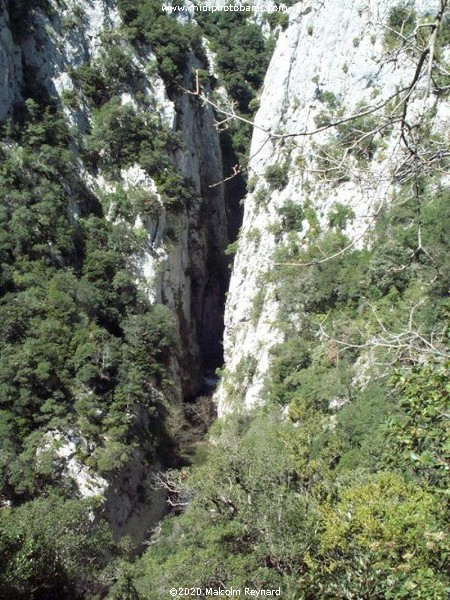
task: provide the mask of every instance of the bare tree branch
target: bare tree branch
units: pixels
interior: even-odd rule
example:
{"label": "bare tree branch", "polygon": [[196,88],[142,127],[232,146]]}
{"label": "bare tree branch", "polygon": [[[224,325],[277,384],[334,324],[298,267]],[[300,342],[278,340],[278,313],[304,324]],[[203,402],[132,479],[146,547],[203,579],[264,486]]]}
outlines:
{"label": "bare tree branch", "polygon": [[[318,328],[318,337],[327,340],[341,348],[339,352],[351,349],[355,350],[384,349],[393,359],[387,364],[391,365],[400,362],[405,362],[416,364],[425,354],[441,358],[450,359],[450,354],[445,348],[445,342],[447,330],[447,326],[443,326],[440,331],[433,331],[427,336],[415,321],[414,314],[422,303],[418,303],[410,308],[406,324],[397,331],[391,331],[380,319],[374,307],[370,307],[380,328],[379,333],[366,339],[361,343],[355,343],[334,337],[327,332],[324,326],[329,315],[316,324]],[[359,331],[363,339],[368,336],[363,332]]]}

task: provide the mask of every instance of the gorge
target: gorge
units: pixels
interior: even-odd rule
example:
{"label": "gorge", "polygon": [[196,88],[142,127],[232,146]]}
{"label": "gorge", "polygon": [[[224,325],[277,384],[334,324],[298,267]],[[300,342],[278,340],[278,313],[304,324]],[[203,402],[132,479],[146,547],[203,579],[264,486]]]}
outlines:
{"label": "gorge", "polygon": [[449,128],[450,14],[447,0],[338,0],[289,2],[286,12],[271,10],[266,2],[256,12],[168,12],[155,0],[0,0],[0,593],[4,599],[60,599],[163,600],[172,588],[215,589],[280,589],[282,599],[446,599],[448,592],[448,420]]}

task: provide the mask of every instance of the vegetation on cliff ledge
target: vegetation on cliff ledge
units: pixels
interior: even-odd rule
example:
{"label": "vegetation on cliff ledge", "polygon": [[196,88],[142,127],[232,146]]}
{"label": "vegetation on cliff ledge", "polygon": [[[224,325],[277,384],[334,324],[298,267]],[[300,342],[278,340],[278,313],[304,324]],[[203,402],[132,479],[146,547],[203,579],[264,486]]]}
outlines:
{"label": "vegetation on cliff ledge", "polygon": [[[149,45],[156,58],[155,68],[175,103],[194,63],[208,67],[201,36],[206,34],[216,55],[218,72],[242,115],[252,116],[272,48],[255,23],[239,13],[199,14],[199,25],[181,22],[162,10],[157,0],[117,0],[123,23],[120,32],[107,32],[102,53],[69,71],[76,86],[61,97],[66,108],[83,107],[91,115],[84,131],[68,128],[62,107],[26,73],[25,98],[0,130],[0,598],[7,600],[163,600],[172,588],[281,588],[284,600],[445,600],[450,592],[449,495],[450,444],[449,415],[449,242],[448,163],[444,134],[433,132],[432,115],[414,128],[415,148],[397,175],[395,198],[378,209],[368,247],[355,247],[345,233],[355,214],[346,205],[335,203],[324,227],[310,202],[287,201],[279,212],[278,247],[250,315],[257,322],[264,304],[264,284],[272,287],[280,308],[272,320],[283,334],[265,378],[262,408],[243,411],[244,390],[257,371],[257,357],[248,355],[224,381],[236,413],[213,424],[205,440],[194,445],[176,395],[172,368],[179,349],[179,335],[168,307],[151,302],[138,284],[137,259],[145,246],[146,234],[136,218],[158,217],[162,209],[155,193],[126,192],[119,184],[122,170],[139,163],[144,173],[155,181],[165,210],[177,215],[193,201],[198,190],[176,170],[173,156],[182,146],[181,138],[158,118],[142,88],[142,78],[129,56]],[[188,437],[190,466],[166,471],[154,484],[166,488],[171,512],[154,531],[139,558],[127,539],[114,540],[100,494],[83,500],[67,467],[64,443],[76,438],[76,467],[113,482],[138,449],[149,463],[162,458],[172,467]],[[345,160],[362,170],[382,146],[411,96],[412,88],[403,103],[394,105],[390,123],[365,114],[334,127],[330,146],[317,149],[318,170],[326,179],[332,170],[336,187],[350,177]],[[439,101],[448,95],[448,77],[442,57],[450,41],[448,15],[436,26],[428,17],[419,28],[415,11],[403,5],[391,9],[383,46],[393,56],[405,39],[415,38],[406,51],[421,49],[424,28],[436,27],[435,49],[443,72],[430,78],[430,89]],[[288,185],[290,163],[268,166],[257,205],[265,205]],[[35,9],[49,10],[45,0],[8,2],[14,36],[24,35],[19,26],[32,22]],[[80,163],[92,176],[100,173],[117,186],[102,198],[95,197],[80,174]],[[324,92],[317,127],[328,126],[343,107],[335,96]],[[210,404],[191,405],[192,422],[204,431],[210,420]],[[245,155],[251,129],[233,128],[234,150]],[[132,89],[138,101],[126,104],[121,97]],[[269,25],[285,27],[288,20],[271,18]],[[306,243],[297,236],[307,226]]]}

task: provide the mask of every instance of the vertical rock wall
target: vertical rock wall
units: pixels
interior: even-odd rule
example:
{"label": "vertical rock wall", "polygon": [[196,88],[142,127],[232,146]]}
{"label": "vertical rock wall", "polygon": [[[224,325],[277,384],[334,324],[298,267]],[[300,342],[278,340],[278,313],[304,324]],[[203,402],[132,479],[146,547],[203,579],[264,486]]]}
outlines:
{"label": "vertical rock wall", "polygon": [[10,27],[10,23],[6,5],[6,0],[0,0],[0,121],[3,121],[10,112],[14,101],[20,97],[20,89],[23,81],[23,77],[21,59],[21,50],[14,42]]}
{"label": "vertical rock wall", "polygon": [[[363,173],[355,167],[345,182],[326,182],[314,169],[313,158],[321,144],[326,144],[330,131],[312,135],[303,134],[318,129],[317,118],[333,98],[341,102],[345,114],[356,114],[360,105],[381,103],[395,93],[396,89],[411,82],[417,65],[412,57],[404,53],[395,61],[384,51],[383,44],[389,10],[398,4],[388,0],[329,0],[325,2],[305,0],[289,9],[289,26],[280,34],[264,83],[252,142],[249,175],[255,189],[245,198],[245,213],[226,306],[224,347],[226,372],[217,396],[220,413],[250,407],[263,401],[263,384],[271,359],[270,351],[283,337],[277,324],[278,306],[275,289],[265,282],[264,275],[274,268],[274,250],[287,238],[281,227],[280,209],[288,199],[302,206],[307,204],[315,210],[321,227],[327,228],[329,209],[337,203],[350,207],[356,216],[345,232],[358,247],[366,242],[375,211],[384,202],[389,202],[393,190],[392,173],[402,159],[397,130],[385,143],[382,151],[377,152]],[[435,97],[421,98],[424,82],[415,91],[410,103],[411,114],[417,119],[437,102]],[[276,163],[286,170],[286,184],[277,190],[266,181],[266,169]],[[254,365],[243,381],[243,398],[234,398],[229,387],[245,363]],[[407,4],[419,14],[433,13],[440,4],[435,0],[418,0]],[[441,104],[436,119],[441,131],[448,130],[448,111]],[[299,240],[304,246],[308,244],[309,223],[305,220]],[[271,138],[264,130],[282,134],[302,134],[283,139]]]}
{"label": "vertical rock wall", "polygon": [[[171,157],[181,174],[192,181],[197,192],[196,198],[176,213],[170,213],[163,208],[159,217],[142,222],[138,216],[136,226],[146,226],[148,236],[135,260],[140,284],[152,300],[168,305],[177,319],[181,343],[180,359],[173,366],[175,392],[179,399],[196,395],[201,391],[204,368],[219,366],[221,358],[221,339],[223,327],[223,301],[228,272],[223,256],[228,243],[227,222],[223,186],[209,187],[223,178],[221,148],[211,109],[200,105],[194,98],[182,94],[177,101],[178,110],[167,95],[164,84],[156,72],[146,68],[155,61],[150,47],[142,47],[138,53],[124,37],[118,42],[130,55],[134,66],[142,76],[138,84],[131,82],[129,92],[122,94],[122,102],[140,110],[152,110],[167,126],[180,132],[185,145]],[[81,136],[87,132],[92,118],[89,104],[72,105],[62,102],[64,95],[74,89],[75,84],[70,74],[72,69],[97,58],[101,52],[105,33],[113,31],[120,37],[121,21],[116,2],[105,0],[66,0],[50,3],[50,11],[35,9],[13,34],[5,0],[0,0],[0,122],[12,114],[15,104],[21,102],[26,84],[45,90],[49,97],[61,102],[69,127],[76,127]],[[53,436],[60,444],[59,457],[67,462],[67,476],[73,479],[81,496],[92,495],[101,489],[106,500],[106,510],[117,534],[131,534],[137,542],[145,535],[146,528],[161,517],[165,510],[165,494],[157,491],[149,498],[145,491],[146,481],[159,464],[149,465],[145,452],[137,451],[129,465],[110,482],[97,477],[75,459],[77,444],[82,442],[74,431],[64,439],[56,431]],[[156,185],[138,164],[121,172],[121,181],[112,182],[102,173],[92,174],[79,157],[79,172],[91,193],[101,202],[103,195],[121,186],[125,189],[141,189],[157,195]],[[68,209],[75,224],[80,209],[75,192]],[[140,100],[142,92],[146,97],[146,105]],[[93,483],[88,490],[85,481]]]}

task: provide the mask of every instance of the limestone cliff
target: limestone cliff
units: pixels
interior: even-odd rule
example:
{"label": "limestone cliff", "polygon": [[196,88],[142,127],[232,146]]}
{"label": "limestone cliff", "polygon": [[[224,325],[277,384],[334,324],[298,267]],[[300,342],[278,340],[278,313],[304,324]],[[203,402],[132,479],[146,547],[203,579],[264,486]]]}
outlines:
{"label": "limestone cliff", "polygon": [[[133,263],[140,284],[152,301],[162,302],[171,308],[178,325],[181,348],[173,365],[174,395],[179,398],[196,396],[202,388],[205,369],[214,369],[222,362],[220,341],[223,325],[223,300],[229,272],[223,257],[228,244],[226,202],[222,185],[211,189],[208,185],[222,178],[222,155],[218,133],[214,127],[212,110],[181,94],[175,101],[169,99],[164,83],[157,73],[151,47],[143,45],[137,51],[121,33],[122,23],[116,3],[105,0],[70,0],[51,2],[17,16],[13,4],[0,0],[0,120],[5,121],[26,96],[27,86],[41,89],[63,109],[69,127],[76,131],[73,150],[78,157],[80,175],[92,195],[101,204],[104,196],[120,188],[132,192],[141,191],[155,196],[161,205],[157,217],[136,217],[135,227],[146,228],[147,234]],[[102,54],[107,36],[114,37],[115,42],[126,52],[140,80],[131,82],[121,96],[122,102],[142,111],[148,111],[166,127],[181,134],[182,142],[171,158],[175,169],[194,185],[195,198],[180,210],[170,211],[163,206],[155,183],[138,164],[121,171],[119,178],[112,181],[105,172],[93,170],[83,162],[81,149],[78,145],[92,124],[92,106],[80,96],[77,102],[67,102],[66,98],[77,93],[77,84],[73,76],[74,69],[96,61]],[[153,492],[150,501],[144,490],[151,472],[160,468],[157,458],[150,465],[144,448],[136,452],[130,464],[110,482],[98,477],[79,461],[76,455],[83,442],[76,432],[49,432],[48,444],[54,443],[59,457],[66,464],[65,475],[74,482],[80,496],[103,494],[106,499],[106,509],[117,533],[129,533],[139,542],[147,528],[165,512],[164,494]],[[75,192],[68,208],[75,226],[80,212]],[[115,218],[105,205],[104,212],[111,219]]]}
{"label": "limestone cliff", "polygon": [[[307,247],[311,226],[326,229],[330,210],[338,205],[349,207],[355,217],[347,224],[346,233],[357,247],[369,243],[371,226],[380,207],[389,201],[398,181],[395,174],[405,157],[405,150],[399,142],[399,131],[397,125],[370,157],[364,170],[351,158],[346,176],[338,177],[332,169],[328,178],[318,160],[320,153],[326,152],[334,128],[328,129],[325,112],[333,113],[337,119],[356,114],[365,107],[385,106],[400,88],[409,86],[414,79],[417,63],[407,51],[395,56],[386,49],[385,39],[389,12],[396,3],[389,0],[334,0],[319,2],[304,0],[289,9],[289,26],[280,35],[265,80],[256,119],[250,155],[249,176],[252,190],[245,199],[245,212],[226,306],[225,353],[225,376],[217,396],[220,413],[261,403],[264,378],[271,360],[270,351],[283,337],[276,322],[278,306],[275,290],[264,276],[275,268],[274,250],[288,238],[281,221],[280,210],[288,201],[312,209],[315,217],[304,220],[301,233],[297,234],[299,243]],[[427,79],[423,75],[408,95],[408,119],[414,124],[435,107],[434,128],[442,132],[448,129],[448,107],[427,91]],[[407,4],[420,15],[435,14],[441,4],[433,0],[422,0]],[[239,385],[244,387],[243,400],[233,397],[234,384],[239,378]],[[270,179],[270,167],[278,164],[278,180]]]}
{"label": "limestone cliff", "polygon": [[19,96],[19,90],[22,83],[23,73],[22,75],[21,55],[20,48],[15,44],[9,26],[9,20],[5,0],[0,3],[0,102],[0,120],[4,119],[10,110],[12,104]]}

